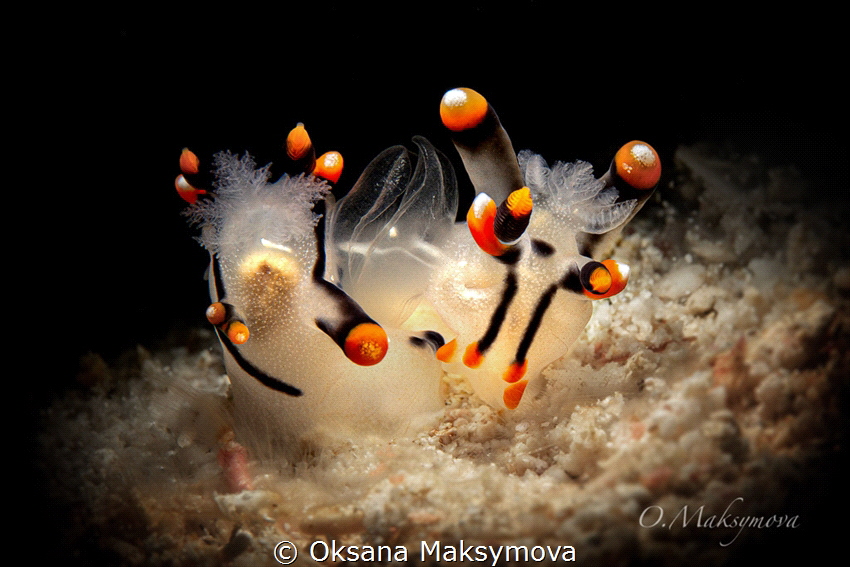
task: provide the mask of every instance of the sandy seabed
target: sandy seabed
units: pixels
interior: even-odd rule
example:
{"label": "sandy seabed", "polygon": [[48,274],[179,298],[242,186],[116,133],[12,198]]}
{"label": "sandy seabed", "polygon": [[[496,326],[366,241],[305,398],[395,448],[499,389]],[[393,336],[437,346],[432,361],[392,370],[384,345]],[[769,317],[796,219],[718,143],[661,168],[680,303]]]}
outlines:
{"label": "sandy seabed", "polygon": [[169,350],[132,352],[111,366],[95,353],[81,361],[80,387],[42,412],[39,443],[47,494],[62,531],[53,538],[62,547],[64,564],[174,565],[275,565],[275,545],[286,540],[299,550],[295,564],[313,564],[310,547],[320,556],[332,545],[356,551],[369,565],[369,549],[379,549],[397,564],[436,564],[435,542],[444,564],[493,564],[492,550],[502,549],[499,564],[561,564],[569,555],[548,556],[552,550],[572,546],[576,565],[717,565],[778,558],[809,559],[835,542],[839,527],[824,511],[847,503],[843,478],[844,412],[850,365],[848,346],[850,266],[843,212],[790,168],[768,169],[756,158],[695,146],[676,151],[676,173],[627,229],[613,256],[633,267],[631,281],[624,293],[595,305],[595,314],[572,354],[546,370],[543,394],[513,413],[484,406],[461,380],[446,375],[447,406],[437,424],[410,440],[353,440],[348,446],[310,456],[297,463],[250,462],[254,490],[231,494],[217,459],[221,433],[229,427],[228,383],[212,333],[202,328]]}

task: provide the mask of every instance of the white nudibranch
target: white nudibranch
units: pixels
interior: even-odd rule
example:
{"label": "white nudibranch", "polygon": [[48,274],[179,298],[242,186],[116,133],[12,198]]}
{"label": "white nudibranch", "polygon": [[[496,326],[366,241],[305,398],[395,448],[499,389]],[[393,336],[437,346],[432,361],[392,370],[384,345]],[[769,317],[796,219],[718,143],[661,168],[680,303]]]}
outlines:
{"label": "white nudibranch", "polygon": [[591,259],[607,252],[623,225],[634,216],[658,183],[661,165],[657,153],[644,142],[629,142],[617,154],[608,173],[596,180],[588,163],[557,164],[550,169],[542,158],[524,150],[517,156],[506,133],[486,99],[471,89],[454,89],[445,94],[439,111],[477,193],[464,224],[455,222],[458,192],[451,164],[426,139],[416,137],[417,155],[398,145],[377,156],[345,197],[335,204],[328,182],[338,181],[343,160],[336,152],[317,158],[302,123],[287,137],[287,155],[306,173],[272,182],[269,167],[257,168],[250,158],[223,153],[216,156],[216,181],[210,193],[193,187],[199,160],[187,149],[180,159],[182,173],[175,184],[182,197],[191,203],[187,215],[202,228],[200,240],[211,256],[210,293],[213,302],[206,314],[218,333],[232,387],[237,434],[257,439],[274,453],[294,457],[306,448],[363,436],[416,433],[443,407],[439,384],[444,370],[467,377],[477,395],[495,407],[516,409],[545,366],[566,355],[592,315],[590,300],[619,294],[629,280],[627,265]]}

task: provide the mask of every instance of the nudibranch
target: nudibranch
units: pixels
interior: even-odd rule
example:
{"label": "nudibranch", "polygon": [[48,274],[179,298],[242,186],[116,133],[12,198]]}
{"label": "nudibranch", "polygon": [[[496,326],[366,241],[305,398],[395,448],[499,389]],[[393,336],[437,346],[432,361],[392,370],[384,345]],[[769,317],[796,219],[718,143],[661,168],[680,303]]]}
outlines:
{"label": "nudibranch", "polygon": [[541,157],[525,150],[517,155],[496,113],[481,94],[462,87],[445,93],[439,112],[477,193],[463,223],[457,223],[458,189],[451,163],[424,138],[415,138],[416,154],[398,145],[376,156],[345,197],[335,202],[329,188],[339,179],[343,159],[334,151],[316,159],[312,141],[301,123],[286,138],[286,155],[303,173],[272,180],[269,166],[258,168],[250,157],[222,153],[215,156],[216,181],[211,192],[196,188],[199,160],[187,149],[182,153],[176,189],[191,204],[186,214],[201,227],[201,242],[211,255],[209,285],[212,302],[207,314],[221,342],[232,388],[236,426],[262,434],[266,442],[290,454],[301,450],[302,444],[374,434],[414,431],[443,407],[439,384],[444,371],[465,376],[481,399],[497,408],[516,409],[547,365],[566,355],[592,315],[591,301],[617,295],[628,283],[629,267],[611,259],[593,260],[607,254],[623,225],[637,213],[658,184],[661,168],[657,152],[645,142],[631,141],[618,151],[608,172],[597,180],[589,163],[556,163],[551,169]]}

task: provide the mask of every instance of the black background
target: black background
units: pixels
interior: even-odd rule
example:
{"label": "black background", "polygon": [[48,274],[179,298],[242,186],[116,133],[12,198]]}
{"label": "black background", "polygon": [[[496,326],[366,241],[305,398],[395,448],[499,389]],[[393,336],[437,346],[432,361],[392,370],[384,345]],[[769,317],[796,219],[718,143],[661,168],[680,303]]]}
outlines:
{"label": "black background", "polygon": [[133,345],[160,346],[188,326],[203,325],[208,298],[202,276],[208,260],[180,214],[184,204],[172,189],[180,150],[187,145],[205,156],[223,148],[270,156],[298,120],[305,123],[320,151],[339,149],[347,162],[339,188],[349,187],[371,158],[391,144],[409,144],[412,135],[423,134],[459,164],[437,114],[441,95],[450,88],[467,85],[485,95],[498,112],[517,149],[530,148],[552,161],[586,159],[601,173],[620,144],[638,137],[651,143],[661,152],[667,184],[676,145],[704,140],[731,141],[773,163],[794,162],[828,199],[843,199],[847,150],[845,96],[836,83],[846,65],[836,14],[762,12],[751,16],[723,6],[602,8],[523,1],[499,8],[483,3],[394,4],[391,9],[331,3],[258,10],[245,6],[183,8],[155,12],[135,5],[107,11],[52,13],[49,23],[23,33],[12,65],[23,73],[11,83],[21,103],[8,109],[10,119],[23,119],[23,179],[13,194],[24,202],[7,210],[8,227],[21,226],[15,217],[23,216],[27,229],[14,233],[10,248],[24,255],[24,301],[12,300],[19,339],[13,351],[27,362],[23,378],[25,407],[35,411],[73,385],[79,355],[92,351],[110,360]]}
{"label": "black background", "polygon": [[668,182],[674,148],[682,142],[730,139],[774,162],[793,161],[809,175],[830,176],[846,161],[846,142],[838,136],[847,115],[839,108],[839,90],[834,83],[837,36],[823,33],[814,36],[821,44],[800,38],[806,21],[772,15],[774,22],[727,13],[627,12],[558,7],[539,2],[519,2],[506,8],[450,3],[390,10],[327,5],[269,12],[212,13],[203,10],[156,14],[127,10],[99,24],[88,22],[61,30],[52,55],[52,73],[40,112],[47,120],[41,136],[46,168],[36,173],[37,199],[51,217],[43,232],[54,300],[65,308],[58,331],[70,352],[61,359],[75,365],[75,354],[89,350],[111,355],[138,342],[152,344],[174,324],[187,321],[203,324],[205,252],[191,239],[173,185],[180,149],[187,145],[203,156],[224,149],[270,157],[297,121],[305,122],[319,150],[342,151],[347,164],[338,191],[350,186],[371,158],[391,144],[410,144],[411,135],[422,134],[459,163],[438,118],[439,99],[448,88],[466,85],[484,94],[497,110],[517,149],[530,148],[552,161],[585,159],[603,173],[616,148],[632,138],[647,140],[661,152]]}

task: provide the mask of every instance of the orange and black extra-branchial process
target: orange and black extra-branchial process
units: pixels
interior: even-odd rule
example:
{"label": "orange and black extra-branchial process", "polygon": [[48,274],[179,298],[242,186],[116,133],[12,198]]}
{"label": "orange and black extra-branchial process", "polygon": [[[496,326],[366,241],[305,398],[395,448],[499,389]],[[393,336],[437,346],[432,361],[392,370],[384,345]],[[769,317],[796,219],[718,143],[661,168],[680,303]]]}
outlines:
{"label": "orange and black extra-branchial process", "polygon": [[329,189],[340,179],[342,155],[333,151],[317,157],[307,131],[300,122],[286,138],[285,154],[304,173],[272,180],[269,166],[257,167],[251,157],[220,153],[214,159],[216,180],[211,187],[199,188],[195,180],[201,164],[188,148],[181,156],[176,190],[190,204],[186,215],[201,228],[200,240],[211,256],[209,320],[217,329],[232,387],[237,425],[269,432],[285,447],[308,441],[318,443],[356,431],[392,432],[416,427],[417,419],[432,416],[443,406],[439,385],[444,371],[465,376],[478,396],[491,406],[515,410],[529,397],[543,368],[567,354],[592,315],[591,301],[610,297],[625,289],[629,276],[628,266],[606,258],[624,225],[635,215],[656,188],[662,170],[657,152],[643,141],[628,142],[616,153],[609,170],[598,180],[587,162],[557,163],[550,168],[542,157],[525,150],[517,154],[495,111],[480,93],[459,87],[444,94],[439,111],[476,193],[464,223],[457,223],[458,189],[450,162],[424,138],[415,138],[416,154],[399,145],[386,150],[373,160],[346,195],[336,203]]}

